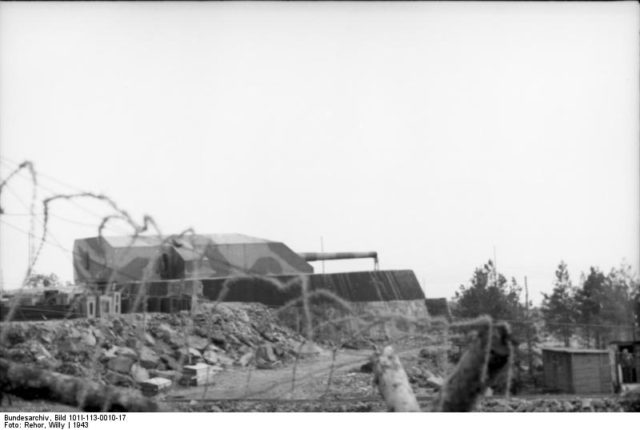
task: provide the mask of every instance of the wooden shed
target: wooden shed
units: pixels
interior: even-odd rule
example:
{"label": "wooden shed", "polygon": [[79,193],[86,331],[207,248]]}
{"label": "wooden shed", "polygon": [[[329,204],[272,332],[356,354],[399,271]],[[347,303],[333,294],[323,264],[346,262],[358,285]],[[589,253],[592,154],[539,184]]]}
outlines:
{"label": "wooden shed", "polygon": [[578,394],[609,393],[613,391],[612,375],[609,350],[557,348],[542,348],[545,387],[551,391]]}

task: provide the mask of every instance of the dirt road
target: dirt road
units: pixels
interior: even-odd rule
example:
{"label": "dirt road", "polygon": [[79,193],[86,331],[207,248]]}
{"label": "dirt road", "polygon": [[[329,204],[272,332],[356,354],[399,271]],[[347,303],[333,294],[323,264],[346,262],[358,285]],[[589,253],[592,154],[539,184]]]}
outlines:
{"label": "dirt road", "polygon": [[167,400],[191,399],[266,399],[289,398],[305,399],[316,398],[324,393],[330,374],[337,377],[366,363],[371,355],[370,351],[354,350],[338,351],[335,357],[328,351],[324,351],[318,356],[301,359],[297,362],[284,367],[269,369],[231,369],[217,374],[215,384],[210,386],[187,388],[181,388],[173,391]]}

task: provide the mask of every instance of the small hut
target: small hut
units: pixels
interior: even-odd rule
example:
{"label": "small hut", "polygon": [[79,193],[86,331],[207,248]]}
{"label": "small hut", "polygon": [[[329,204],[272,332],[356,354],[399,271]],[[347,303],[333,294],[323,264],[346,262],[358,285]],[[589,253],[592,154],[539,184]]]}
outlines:
{"label": "small hut", "polygon": [[613,385],[609,350],[558,348],[542,348],[543,356],[544,380],[545,386],[549,391],[580,394],[609,393],[613,391]]}

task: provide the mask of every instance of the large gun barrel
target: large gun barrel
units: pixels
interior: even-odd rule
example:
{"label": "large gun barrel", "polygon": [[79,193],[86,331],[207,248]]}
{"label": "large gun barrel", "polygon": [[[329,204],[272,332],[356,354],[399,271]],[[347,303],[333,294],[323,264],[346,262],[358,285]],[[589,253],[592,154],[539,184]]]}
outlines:
{"label": "large gun barrel", "polygon": [[373,258],[376,268],[378,264],[378,254],[374,251],[369,252],[335,252],[337,253],[321,252],[299,253],[297,254],[307,262],[315,261],[336,260],[352,259]]}

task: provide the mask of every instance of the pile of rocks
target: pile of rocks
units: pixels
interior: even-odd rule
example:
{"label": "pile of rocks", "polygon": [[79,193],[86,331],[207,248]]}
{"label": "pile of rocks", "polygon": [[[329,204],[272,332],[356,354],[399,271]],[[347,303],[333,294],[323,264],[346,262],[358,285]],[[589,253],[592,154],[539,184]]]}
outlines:
{"label": "pile of rocks", "polygon": [[0,356],[24,363],[29,363],[65,374],[90,378],[120,386],[138,386],[142,382],[155,377],[176,381],[181,378],[183,366],[201,363],[221,369],[237,366],[252,366],[270,368],[292,361],[303,338],[298,334],[278,324],[270,309],[260,304],[225,304],[210,307],[192,315],[185,312],[174,314],[129,314],[107,319],[85,319],[39,322],[19,322],[0,325],[6,332],[5,341],[0,349]]}
{"label": "pile of rocks", "polygon": [[557,399],[550,398],[530,399],[513,398],[508,400],[487,398],[483,399],[478,406],[477,411],[490,412],[619,412],[624,410],[618,399],[613,397],[610,398],[579,398]]}
{"label": "pile of rocks", "polygon": [[444,376],[452,366],[448,361],[448,350],[447,346],[433,345],[421,349],[416,360],[406,360],[406,370],[410,383],[415,387],[427,388],[434,390],[439,390],[444,383]]}

